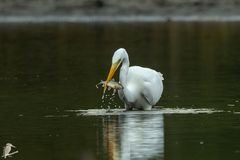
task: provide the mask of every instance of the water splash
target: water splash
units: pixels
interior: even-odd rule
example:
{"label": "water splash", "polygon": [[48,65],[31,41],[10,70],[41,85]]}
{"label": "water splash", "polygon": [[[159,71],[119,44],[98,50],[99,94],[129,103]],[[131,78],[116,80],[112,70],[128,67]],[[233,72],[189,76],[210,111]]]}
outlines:
{"label": "water splash", "polygon": [[[77,112],[79,116],[93,116],[116,115],[150,115],[148,114],[152,115],[161,114],[159,115],[166,114],[206,114],[223,113],[227,113],[227,112],[223,110],[219,110],[212,108],[200,108],[196,109],[192,108],[159,108],[153,109],[149,111],[143,111],[135,110],[126,112],[125,109],[114,109],[109,108],[105,109],[96,109],[80,110],[76,110],[71,112]],[[237,114],[235,111],[234,114]],[[69,110],[68,112],[70,112]]]}
{"label": "water splash", "polygon": [[[116,82],[113,78],[112,80],[108,82],[104,81],[101,80],[97,85],[96,83],[96,87],[98,90],[99,86],[100,86],[104,87],[104,91],[103,92],[101,99],[102,99],[102,103],[105,107],[105,103],[106,101],[108,106],[115,104],[114,103],[114,101],[115,95],[118,89],[123,89],[123,86],[118,82]],[[113,92],[108,92],[111,91],[112,89],[112,91]],[[108,91],[107,93],[106,91],[107,91]],[[108,88],[106,88],[105,87],[106,87]],[[106,89],[108,89],[106,90],[105,90]],[[109,93],[109,94],[107,94],[108,93]],[[110,95],[109,95],[110,94],[112,94]]]}
{"label": "water splash", "polygon": [[100,107],[101,107],[101,109],[111,110],[111,106],[112,107],[116,108],[115,97],[116,91],[113,90],[113,92],[107,92],[103,93],[102,99],[101,102],[102,103]]}

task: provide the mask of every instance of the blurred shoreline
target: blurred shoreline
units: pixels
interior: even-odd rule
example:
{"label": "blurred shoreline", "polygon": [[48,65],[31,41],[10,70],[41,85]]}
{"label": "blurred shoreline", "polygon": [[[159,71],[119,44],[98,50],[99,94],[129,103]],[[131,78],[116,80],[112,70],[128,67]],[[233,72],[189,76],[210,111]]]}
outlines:
{"label": "blurred shoreline", "polygon": [[62,8],[49,9],[40,7],[35,10],[32,8],[16,7],[14,10],[14,7],[0,10],[0,23],[23,23],[25,22],[30,23],[59,22],[87,22],[85,23],[92,22],[154,22],[177,21],[235,21],[240,21],[240,7],[237,5],[186,5],[167,5],[165,6],[147,6],[141,8],[136,6],[132,7],[127,7],[123,8],[119,7],[79,7],[74,8],[65,6]]}
{"label": "blurred shoreline", "polygon": [[150,22],[148,23],[155,22],[208,22],[240,22],[240,15],[231,15],[225,16],[213,15],[209,16],[197,15],[193,15],[189,16],[185,15],[173,15],[169,16],[153,15],[127,15],[129,16],[123,15],[112,16],[108,15],[93,15],[89,16],[83,15],[39,15],[35,16],[31,15],[28,16],[26,15],[22,16],[0,16],[0,23],[51,23],[56,23],[60,22],[67,23],[99,23],[120,22],[126,23],[135,22],[140,22],[138,23],[145,22]]}

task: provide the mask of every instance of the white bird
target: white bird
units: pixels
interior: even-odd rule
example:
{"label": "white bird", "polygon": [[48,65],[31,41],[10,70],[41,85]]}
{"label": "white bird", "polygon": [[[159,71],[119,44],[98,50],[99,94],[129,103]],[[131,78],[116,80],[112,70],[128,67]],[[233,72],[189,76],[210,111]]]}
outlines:
{"label": "white bird", "polygon": [[123,87],[123,89],[117,91],[120,98],[124,103],[126,110],[130,110],[134,108],[146,110],[151,110],[152,106],[156,104],[159,100],[162,94],[163,90],[163,77],[161,73],[149,68],[146,68],[138,66],[133,66],[129,67],[130,63],[129,62],[128,54],[124,48],[120,48],[114,52],[114,54],[112,58],[112,65],[107,78],[104,88],[104,94],[107,88],[106,84],[111,80],[121,63],[122,65],[120,69],[119,80]]}
{"label": "white bird", "polygon": [[2,158],[3,156],[6,160],[6,157],[12,155],[11,153],[10,155],[11,148],[13,148],[11,147],[16,148],[15,146],[10,143],[7,143],[5,147],[3,147],[3,154]]}

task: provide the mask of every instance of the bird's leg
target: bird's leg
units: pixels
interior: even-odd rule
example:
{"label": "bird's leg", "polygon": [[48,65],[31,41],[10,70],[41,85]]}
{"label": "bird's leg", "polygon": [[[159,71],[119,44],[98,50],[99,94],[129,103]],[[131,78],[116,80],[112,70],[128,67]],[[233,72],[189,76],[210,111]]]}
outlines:
{"label": "bird's leg", "polygon": [[131,106],[125,103],[124,105],[126,110],[124,111],[129,111],[133,109]]}
{"label": "bird's leg", "polygon": [[152,108],[153,107],[149,104],[148,104],[144,106],[143,105],[143,110],[147,111],[145,110],[151,110]]}

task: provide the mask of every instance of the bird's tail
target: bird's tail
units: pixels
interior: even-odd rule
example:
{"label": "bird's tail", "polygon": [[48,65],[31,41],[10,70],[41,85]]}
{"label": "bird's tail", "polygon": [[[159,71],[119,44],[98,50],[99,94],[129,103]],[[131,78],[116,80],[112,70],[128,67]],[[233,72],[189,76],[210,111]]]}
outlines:
{"label": "bird's tail", "polygon": [[160,76],[161,80],[164,80],[163,75],[162,73],[158,72]]}

